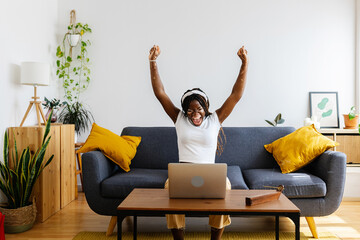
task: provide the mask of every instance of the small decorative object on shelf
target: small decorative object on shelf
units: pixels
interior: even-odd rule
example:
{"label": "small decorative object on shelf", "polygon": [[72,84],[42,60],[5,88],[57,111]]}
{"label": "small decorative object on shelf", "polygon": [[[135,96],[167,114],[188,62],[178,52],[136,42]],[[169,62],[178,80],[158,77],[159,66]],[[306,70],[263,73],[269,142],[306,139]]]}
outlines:
{"label": "small decorative object on shelf", "polygon": [[275,117],[274,121],[265,120],[266,122],[274,127],[275,127],[279,124],[281,124],[285,122],[284,118],[283,120],[282,117],[281,113],[280,113]]}
{"label": "small decorative object on shelf", "polygon": [[53,114],[51,119],[51,123],[53,123],[57,121],[57,110],[55,113],[54,111],[59,109],[61,107],[66,105],[67,104],[64,100],[61,104],[59,99],[54,98],[50,100],[45,97],[44,98],[44,102],[41,104],[47,109],[48,109],[47,113],[46,113],[45,117],[48,118],[50,113],[53,111]]}
{"label": "small decorative object on shelf", "polygon": [[251,206],[259,204],[264,203],[275,200],[278,200],[284,188],[284,186],[282,185],[280,185],[277,187],[264,186],[264,187],[271,188],[276,188],[276,191],[272,193],[267,193],[259,195],[248,197],[245,198],[246,204],[247,206]]}
{"label": "small decorative object on shelf", "polygon": [[311,118],[305,118],[304,122],[304,126],[308,126],[314,124],[315,127],[318,131],[320,128],[320,122],[318,121],[316,116],[312,116]]}
{"label": "small decorative object on shelf", "polygon": [[338,96],[338,92],[309,92],[310,108],[310,116],[316,116],[318,121],[319,121],[322,128],[339,128],[339,117]]}
{"label": "small decorative object on shelf", "polygon": [[344,122],[345,126],[344,129],[357,129],[358,127],[358,114],[357,116],[355,106],[352,106],[349,113],[347,114],[343,114],[344,118]]}

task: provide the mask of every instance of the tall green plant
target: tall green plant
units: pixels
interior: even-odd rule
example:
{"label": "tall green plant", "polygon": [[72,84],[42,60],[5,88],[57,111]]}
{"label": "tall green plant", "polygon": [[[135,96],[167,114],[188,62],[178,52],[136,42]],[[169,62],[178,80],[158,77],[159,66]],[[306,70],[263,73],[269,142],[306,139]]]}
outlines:
{"label": "tall green plant", "polygon": [[31,204],[29,200],[34,186],[39,176],[45,167],[50,164],[54,156],[53,154],[46,162],[45,157],[46,149],[52,136],[49,136],[50,128],[50,120],[52,116],[52,112],[51,112],[46,124],[45,132],[43,138],[41,147],[32,155],[29,148],[24,149],[19,157],[16,140],[14,142],[14,152],[12,153],[13,165],[12,169],[9,164],[9,140],[7,131],[5,132],[3,154],[4,162],[0,162],[0,172],[1,176],[0,181],[0,189],[5,194],[8,199],[8,208],[13,209],[26,206]]}

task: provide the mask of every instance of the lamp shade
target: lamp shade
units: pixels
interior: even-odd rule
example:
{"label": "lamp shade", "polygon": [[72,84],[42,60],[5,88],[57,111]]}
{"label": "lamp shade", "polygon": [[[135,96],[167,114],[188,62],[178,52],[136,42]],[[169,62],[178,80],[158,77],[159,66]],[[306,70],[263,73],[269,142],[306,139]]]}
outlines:
{"label": "lamp shade", "polygon": [[22,62],[21,65],[21,84],[28,85],[35,85],[44,86],[49,85],[50,71],[50,66],[48,63],[34,62]]}

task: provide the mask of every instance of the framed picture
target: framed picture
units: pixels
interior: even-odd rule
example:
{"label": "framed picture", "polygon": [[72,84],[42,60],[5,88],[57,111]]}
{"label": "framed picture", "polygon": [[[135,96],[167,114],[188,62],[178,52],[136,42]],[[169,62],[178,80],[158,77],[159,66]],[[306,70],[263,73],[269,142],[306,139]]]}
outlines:
{"label": "framed picture", "polygon": [[315,116],[317,117],[317,121],[320,122],[320,128],[339,128],[339,121],[338,98],[338,92],[309,92],[310,104],[310,117]]}

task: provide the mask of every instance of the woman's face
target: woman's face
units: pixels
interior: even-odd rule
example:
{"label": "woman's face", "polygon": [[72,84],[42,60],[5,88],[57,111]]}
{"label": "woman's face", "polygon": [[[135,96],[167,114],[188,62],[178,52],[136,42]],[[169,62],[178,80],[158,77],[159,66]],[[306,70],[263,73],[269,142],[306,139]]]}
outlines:
{"label": "woman's face", "polygon": [[201,105],[197,100],[194,100],[190,102],[189,107],[187,111],[187,116],[192,123],[196,126],[200,126],[205,116],[205,111]]}

